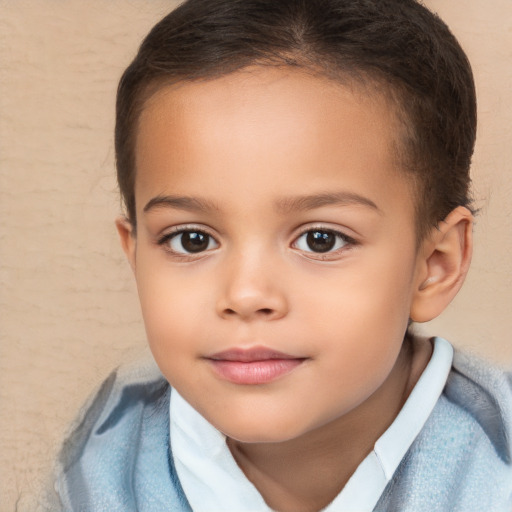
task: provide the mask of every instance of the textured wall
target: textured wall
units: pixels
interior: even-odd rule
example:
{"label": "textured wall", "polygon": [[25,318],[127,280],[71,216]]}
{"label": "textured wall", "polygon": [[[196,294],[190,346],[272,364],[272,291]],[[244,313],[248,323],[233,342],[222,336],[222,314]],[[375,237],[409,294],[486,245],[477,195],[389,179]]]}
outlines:
{"label": "textured wall", "polygon": [[[133,358],[144,348],[144,337],[132,278],[118,246],[112,221],[120,210],[114,178],[113,151],[113,112],[116,81],[134,53],[143,34],[175,3],[161,0],[134,0],[116,1],[0,0],[0,421],[0,510],[12,511],[18,499],[18,511],[35,511],[34,498],[48,471],[59,440],[77,408],[94,385],[119,361]],[[479,96],[480,129],[474,165],[475,193],[482,211],[476,229],[476,250],[473,268],[464,290],[441,319],[423,329],[430,333],[440,333],[494,359],[512,364],[512,346],[508,341],[512,327],[511,303],[512,295],[512,204],[509,200],[512,193],[512,3],[508,0],[431,0],[426,2],[443,16],[460,39],[474,65]]]}

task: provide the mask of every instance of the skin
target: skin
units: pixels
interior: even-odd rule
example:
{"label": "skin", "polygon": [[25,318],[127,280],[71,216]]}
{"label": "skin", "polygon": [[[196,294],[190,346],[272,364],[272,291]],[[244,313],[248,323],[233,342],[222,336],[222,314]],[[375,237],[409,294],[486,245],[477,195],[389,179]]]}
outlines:
{"label": "skin", "polygon": [[[314,511],[328,505],[397,414],[431,356],[429,342],[402,343],[409,319],[425,322],[440,313],[458,291],[466,273],[471,253],[471,215],[465,208],[458,208],[417,247],[411,186],[398,167],[393,149],[398,128],[392,111],[385,100],[297,70],[261,67],[247,69],[215,80],[164,87],[149,99],[141,115],[136,146],[137,235],[128,221],[120,218],[117,224],[123,246],[135,274],[150,347],[165,377],[193,407],[225,435],[233,457],[272,509],[283,511]],[[225,349],[262,346],[304,359],[293,371],[271,382],[254,385],[233,384],[214,373],[209,356]],[[320,254],[309,247],[304,231],[339,232],[334,250]],[[189,254],[177,229],[208,233],[207,250]]]}

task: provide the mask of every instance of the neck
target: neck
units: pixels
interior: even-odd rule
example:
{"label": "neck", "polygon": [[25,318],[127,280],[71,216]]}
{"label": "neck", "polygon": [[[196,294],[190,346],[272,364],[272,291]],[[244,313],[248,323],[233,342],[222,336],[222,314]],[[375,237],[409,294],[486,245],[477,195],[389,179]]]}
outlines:
{"label": "neck", "polygon": [[294,439],[279,443],[243,443],[229,439],[227,443],[236,461],[249,480],[253,483],[270,507],[281,512],[309,512],[321,510],[337,496],[358,466],[372,450],[376,441],[393,422],[429,360],[431,352],[425,342],[412,341],[404,343],[400,354],[391,373],[379,389],[364,402],[350,412],[330,423]]}

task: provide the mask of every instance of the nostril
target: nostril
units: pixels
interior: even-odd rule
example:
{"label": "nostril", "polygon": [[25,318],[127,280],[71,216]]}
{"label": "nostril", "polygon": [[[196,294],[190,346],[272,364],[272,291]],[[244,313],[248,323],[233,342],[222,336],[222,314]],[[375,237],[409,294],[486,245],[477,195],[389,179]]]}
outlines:
{"label": "nostril", "polygon": [[253,309],[250,311],[245,311],[242,307],[240,310],[231,308],[226,308],[222,310],[225,317],[232,317],[239,316],[244,318],[248,318],[253,317],[253,318],[262,317],[270,318],[275,312],[274,308],[265,308]]}

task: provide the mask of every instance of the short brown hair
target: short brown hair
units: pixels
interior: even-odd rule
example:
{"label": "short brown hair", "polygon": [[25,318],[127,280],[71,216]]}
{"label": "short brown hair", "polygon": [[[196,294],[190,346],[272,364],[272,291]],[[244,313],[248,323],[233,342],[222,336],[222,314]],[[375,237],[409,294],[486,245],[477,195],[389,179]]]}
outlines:
{"label": "short brown hair", "polygon": [[135,187],[135,147],[139,115],[148,97],[165,84],[221,77],[250,65],[285,65],[311,69],[331,78],[342,77],[378,86],[393,102],[405,129],[397,144],[402,148],[401,165],[414,183],[418,232],[420,237],[446,217],[451,210],[460,205],[471,207],[469,170],[476,132],[476,97],[471,68],[464,52],[443,21],[415,0],[187,0],[158,23],[144,39],[135,58],[123,74],[118,87],[115,141],[118,182],[129,220],[136,228]]}

